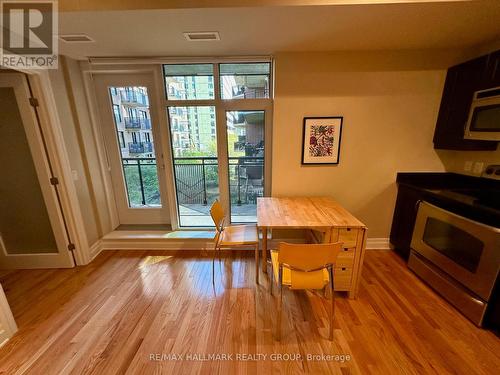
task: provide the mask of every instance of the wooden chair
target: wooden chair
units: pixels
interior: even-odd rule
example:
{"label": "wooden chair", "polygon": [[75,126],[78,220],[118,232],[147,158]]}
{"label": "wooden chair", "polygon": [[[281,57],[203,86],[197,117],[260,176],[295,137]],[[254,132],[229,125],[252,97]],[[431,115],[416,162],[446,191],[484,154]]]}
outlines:
{"label": "wooden chair", "polygon": [[278,330],[277,339],[281,340],[281,323],[283,292],[283,284],[293,290],[314,289],[324,289],[329,283],[331,291],[330,340],[333,340],[333,327],[335,303],[334,294],[334,271],[333,271],[337,256],[341,250],[342,243],[323,244],[298,244],[280,243],[279,250],[271,250],[272,275],[273,279],[271,282],[271,295],[273,282],[277,279],[280,286],[280,292],[278,308]]}
{"label": "wooden chair", "polygon": [[255,225],[235,225],[225,226],[224,223],[226,215],[222,206],[217,199],[211,206],[210,213],[216,228],[216,233],[214,239],[215,244],[212,265],[212,281],[215,282],[215,258],[217,251],[221,251],[222,248],[231,248],[239,246],[246,246],[255,245],[255,278],[257,285],[259,281],[259,244],[257,226]]}

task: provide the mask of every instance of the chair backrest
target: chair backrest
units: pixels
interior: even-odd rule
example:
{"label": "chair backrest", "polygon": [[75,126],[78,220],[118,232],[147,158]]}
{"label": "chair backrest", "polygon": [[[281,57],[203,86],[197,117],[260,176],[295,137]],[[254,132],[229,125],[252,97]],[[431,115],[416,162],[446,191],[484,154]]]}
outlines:
{"label": "chair backrest", "polygon": [[324,267],[329,264],[335,264],[338,255],[341,250],[342,242],[322,244],[292,244],[283,242],[279,244],[278,262],[286,264],[297,270],[306,272]]}
{"label": "chair backrest", "polygon": [[210,209],[210,213],[213,221],[216,227],[217,232],[221,232],[224,228],[224,222],[225,214],[224,210],[222,206],[218,200],[215,200]]}

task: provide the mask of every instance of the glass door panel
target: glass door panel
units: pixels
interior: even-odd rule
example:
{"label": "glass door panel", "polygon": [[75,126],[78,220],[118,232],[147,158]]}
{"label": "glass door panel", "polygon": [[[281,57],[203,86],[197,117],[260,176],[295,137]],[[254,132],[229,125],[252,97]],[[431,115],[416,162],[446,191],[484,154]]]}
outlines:
{"label": "glass door panel", "polygon": [[2,114],[0,121],[0,155],[3,165],[2,172],[5,177],[1,190],[0,201],[0,209],[3,214],[0,218],[0,252],[2,249],[8,254],[25,254],[58,253],[58,249],[49,216],[30,147],[30,143],[24,127],[21,110],[18,105],[14,89],[10,87],[0,87],[0,110]]}
{"label": "glass door panel", "polygon": [[119,147],[121,163],[128,205],[129,208],[162,208],[155,151],[154,140],[150,119],[148,94],[146,87],[136,86],[127,86],[125,87],[110,87],[109,91],[112,102],[116,135]]}
{"label": "glass door panel", "polygon": [[179,223],[180,227],[191,227],[214,226],[209,211],[212,203],[219,198],[219,188],[217,154],[216,119],[214,106],[174,106],[168,108],[169,121],[174,170],[175,187],[177,196]]}
{"label": "glass door panel", "polygon": [[228,148],[229,180],[230,202],[231,222],[238,223],[256,223],[256,198],[264,196],[264,145],[265,123],[265,111],[261,110],[226,111],[226,125]]}

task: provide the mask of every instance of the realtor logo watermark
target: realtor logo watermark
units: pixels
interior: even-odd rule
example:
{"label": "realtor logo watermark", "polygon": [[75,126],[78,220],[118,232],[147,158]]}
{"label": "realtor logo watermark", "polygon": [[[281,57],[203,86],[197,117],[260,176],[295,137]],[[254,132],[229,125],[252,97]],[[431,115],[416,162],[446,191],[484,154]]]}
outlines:
{"label": "realtor logo watermark", "polygon": [[0,64],[3,68],[26,69],[57,69],[58,63],[58,42],[57,38],[58,32],[57,1],[1,1],[1,13]]}

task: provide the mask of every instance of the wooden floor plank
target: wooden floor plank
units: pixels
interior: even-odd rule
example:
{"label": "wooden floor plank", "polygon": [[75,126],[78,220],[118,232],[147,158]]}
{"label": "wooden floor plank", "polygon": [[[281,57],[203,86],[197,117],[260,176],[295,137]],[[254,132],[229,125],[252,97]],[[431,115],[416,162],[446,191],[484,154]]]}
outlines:
{"label": "wooden floor plank", "polygon": [[[234,255],[215,262],[215,284],[212,283],[212,263],[210,258],[173,257],[166,252],[126,251],[108,251],[101,254],[90,265],[67,270],[30,270],[2,272],[0,278],[20,330],[0,351],[0,374],[254,374],[258,373],[365,374],[494,374],[500,366],[500,340],[491,332],[477,328],[412,274],[394,253],[387,251],[367,251],[358,300],[352,300],[341,294],[337,294],[334,342],[329,342],[329,304],[318,293],[285,291],[281,342],[275,341],[277,301],[269,292],[269,279],[262,274],[260,285],[255,286],[253,257]],[[322,360],[320,355],[336,355],[351,356],[345,361]],[[193,360],[207,359],[209,355],[218,355],[220,360]],[[315,360],[307,359],[307,355],[316,355]]]}

